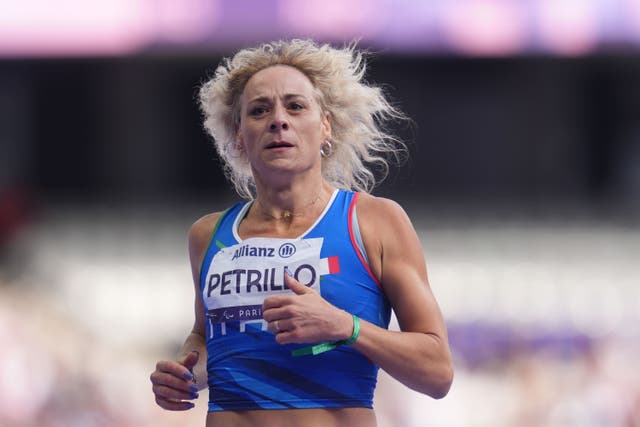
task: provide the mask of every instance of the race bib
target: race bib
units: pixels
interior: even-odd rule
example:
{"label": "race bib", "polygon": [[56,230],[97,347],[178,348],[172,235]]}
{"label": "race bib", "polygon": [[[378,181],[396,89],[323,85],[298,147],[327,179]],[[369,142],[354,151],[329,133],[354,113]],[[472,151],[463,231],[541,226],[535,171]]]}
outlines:
{"label": "race bib", "polygon": [[320,254],[324,238],[297,239],[249,238],[236,245],[223,248],[215,255],[210,265],[202,292],[208,318],[211,323],[220,323],[232,321],[244,322],[249,321],[262,320],[262,305],[266,296],[293,294],[284,283],[285,267],[289,270],[295,279],[320,293],[320,275],[339,271],[336,257],[321,259]]}

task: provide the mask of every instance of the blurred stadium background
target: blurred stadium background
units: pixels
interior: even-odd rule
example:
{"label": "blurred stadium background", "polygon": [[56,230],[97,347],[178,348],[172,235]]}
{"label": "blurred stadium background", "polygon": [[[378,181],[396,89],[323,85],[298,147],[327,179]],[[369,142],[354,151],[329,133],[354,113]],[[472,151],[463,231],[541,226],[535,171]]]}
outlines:
{"label": "blurred stadium background", "polygon": [[213,148],[203,132],[195,99],[197,88],[222,58],[237,48],[276,38],[308,37],[339,44],[355,39],[374,52],[367,80],[384,86],[394,101],[415,120],[415,127],[397,129],[411,147],[411,160],[392,174],[374,193],[399,200],[409,213],[423,242],[433,288],[447,320],[457,375],[450,395],[438,402],[414,393],[382,373],[376,399],[380,427],[475,426],[640,427],[640,138],[640,0],[460,0],[456,1],[384,0],[258,0],[132,0],[90,1],[0,0],[0,427],[203,426],[207,393],[190,413],[171,414],[154,407],[148,376],[158,359],[172,357],[191,326],[192,289],[185,236],[191,223],[204,213],[223,208],[235,198],[223,178]]}

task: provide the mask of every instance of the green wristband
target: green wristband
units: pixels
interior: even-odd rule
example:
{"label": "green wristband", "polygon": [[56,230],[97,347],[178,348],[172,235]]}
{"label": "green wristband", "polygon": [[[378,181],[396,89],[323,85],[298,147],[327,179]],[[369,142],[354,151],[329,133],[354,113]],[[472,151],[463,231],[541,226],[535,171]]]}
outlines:
{"label": "green wristband", "polygon": [[350,338],[341,342],[342,345],[351,345],[356,342],[359,336],[360,332],[360,320],[358,316],[352,314],[354,326],[353,328],[353,332]]}
{"label": "green wristband", "polygon": [[350,338],[346,340],[339,341],[335,342],[325,342],[314,345],[301,348],[291,351],[292,356],[296,357],[304,355],[315,355],[323,353],[332,350],[341,345],[350,345],[354,343],[359,336],[360,330],[360,319],[356,315],[352,315],[354,324],[353,332]]}
{"label": "green wristband", "polygon": [[313,355],[313,356],[332,350],[337,347],[340,343],[328,342],[324,342],[322,343],[297,349],[291,352],[292,356],[296,357],[304,355]]}

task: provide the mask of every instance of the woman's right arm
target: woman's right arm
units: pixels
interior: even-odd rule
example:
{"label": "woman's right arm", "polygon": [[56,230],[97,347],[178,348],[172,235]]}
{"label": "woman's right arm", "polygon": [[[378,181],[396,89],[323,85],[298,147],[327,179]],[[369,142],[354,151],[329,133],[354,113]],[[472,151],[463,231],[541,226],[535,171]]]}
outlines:
{"label": "woman's right arm", "polygon": [[206,352],[206,338],[205,311],[199,285],[200,269],[216,223],[220,217],[220,213],[214,213],[201,218],[193,224],[189,232],[189,253],[195,293],[194,314],[194,324],[191,332],[186,339],[174,361],[164,360],[157,362],[156,368],[150,377],[155,398],[157,404],[164,409],[177,411],[190,409],[195,406],[190,400],[198,398],[197,392],[207,386]]}

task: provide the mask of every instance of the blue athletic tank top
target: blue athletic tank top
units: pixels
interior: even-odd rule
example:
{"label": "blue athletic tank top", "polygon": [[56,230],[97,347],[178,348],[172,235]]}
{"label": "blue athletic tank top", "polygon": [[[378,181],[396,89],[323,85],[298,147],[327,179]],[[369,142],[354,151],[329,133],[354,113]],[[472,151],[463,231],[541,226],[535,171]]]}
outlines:
{"label": "blue athletic tank top", "polygon": [[279,345],[262,318],[262,302],[266,296],[292,294],[283,284],[284,268],[288,268],[296,279],[316,290],[330,303],[381,327],[389,327],[390,305],[356,245],[352,225],[353,211],[358,193],[337,189],[321,216],[309,230],[297,239],[265,238],[240,239],[237,230],[251,203],[239,203],[225,211],[219,220],[204,258],[200,274],[200,287],[206,311],[207,359],[209,394],[209,411],[305,408],[371,407],[379,368],[351,347],[344,346],[316,355],[292,356],[291,350],[309,345]]}

